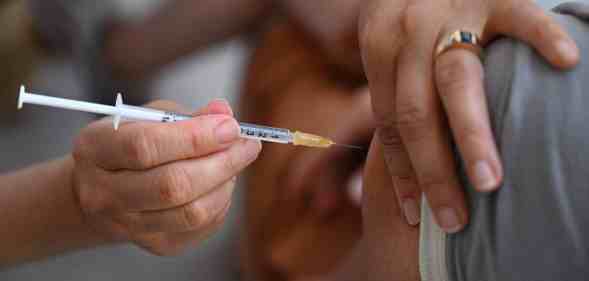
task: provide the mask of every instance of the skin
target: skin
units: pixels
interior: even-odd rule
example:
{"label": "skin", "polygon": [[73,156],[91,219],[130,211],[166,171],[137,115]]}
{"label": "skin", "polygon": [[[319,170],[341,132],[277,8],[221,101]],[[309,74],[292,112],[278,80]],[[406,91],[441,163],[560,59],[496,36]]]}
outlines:
{"label": "skin", "polygon": [[395,197],[395,192],[389,187],[392,183],[388,172],[388,168],[384,157],[383,148],[378,139],[374,138],[367,161],[364,177],[364,192],[362,213],[363,223],[363,234],[360,240],[348,254],[332,271],[319,275],[302,275],[291,280],[300,281],[353,281],[357,280],[378,281],[398,280],[417,281],[421,280],[419,273],[419,260],[418,251],[419,233],[418,229],[407,224]]}
{"label": "skin", "polygon": [[[202,240],[219,228],[229,208],[236,177],[243,169],[256,159],[261,149],[260,142],[239,139],[239,128],[227,103],[223,101],[214,101],[197,113],[194,119],[175,123],[128,122],[121,125],[118,131],[113,131],[111,120],[107,119],[93,123],[80,133],[72,153],[64,158],[5,175],[0,176],[0,201],[2,205],[0,227],[11,230],[0,233],[0,265],[7,265],[57,254],[68,250],[110,243],[131,242],[157,255],[172,255]],[[178,111],[183,110],[171,102],[158,102],[150,105],[155,108]]]}
{"label": "skin", "polygon": [[2,229],[11,229],[0,233],[0,245],[3,250],[0,254],[0,265],[5,266],[19,263],[61,253],[74,248],[79,248],[106,243],[108,239],[91,230],[86,224],[71,186],[71,173],[74,161],[69,156],[64,158],[41,164],[0,176],[1,181],[0,212]]}
{"label": "skin", "polygon": [[357,246],[336,270],[328,274],[322,280],[344,281],[361,280],[379,281],[394,280],[419,281],[418,258],[418,252],[419,230],[406,224],[400,206],[395,199],[395,192],[390,187],[392,183],[388,173],[386,162],[384,158],[384,146],[374,137],[367,161],[364,177],[364,191],[362,212],[363,220],[363,236]]}
{"label": "skin", "polygon": [[344,258],[336,268],[328,273],[320,275],[304,275],[292,280],[301,281],[353,281],[357,280],[380,281],[394,280],[417,281],[421,280],[419,273],[418,249],[419,235],[418,229],[407,224],[395,197],[395,192],[389,187],[392,183],[384,156],[382,144],[374,137],[367,161],[364,177],[364,202],[362,211],[363,221],[363,236],[346,258]]}
{"label": "skin", "polygon": [[[435,50],[438,41],[457,29],[464,29],[480,34],[483,44],[501,35],[511,36],[529,43],[555,67],[570,68],[579,62],[579,52],[574,42],[549,16],[531,0],[451,0],[433,1],[401,0],[370,0],[354,5],[351,0],[340,6],[336,0],[324,0],[320,6],[305,0],[283,0],[283,4],[298,21],[328,52],[338,49],[341,43],[356,37],[356,43],[347,43],[343,46],[358,46],[354,55],[353,48],[343,48],[347,55],[331,59],[345,59],[339,65],[355,66],[359,55],[362,59],[362,66],[368,80],[377,127],[377,135],[381,142],[398,201],[409,225],[419,224],[419,200],[421,193],[425,194],[439,224],[446,232],[459,232],[469,220],[462,188],[458,181],[450,141],[453,136],[466,167],[467,174],[478,191],[487,192],[495,190],[501,183],[503,171],[494,141],[491,134],[483,86],[483,73],[481,62],[473,52],[455,48],[435,57]],[[312,23],[321,23],[328,26],[318,28]],[[352,11],[344,11],[337,9],[356,9],[356,14]],[[356,32],[352,37],[345,32]]]}

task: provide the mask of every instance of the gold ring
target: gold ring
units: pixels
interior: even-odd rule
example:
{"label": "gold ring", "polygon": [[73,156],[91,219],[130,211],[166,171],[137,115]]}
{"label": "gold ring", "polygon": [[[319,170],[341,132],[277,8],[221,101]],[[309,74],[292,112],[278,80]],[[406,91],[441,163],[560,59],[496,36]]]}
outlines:
{"label": "gold ring", "polygon": [[464,30],[456,30],[448,35],[445,39],[440,41],[436,49],[436,57],[438,57],[447,51],[453,49],[457,48],[469,50],[473,52],[480,57],[482,54],[482,47],[480,43],[480,37],[476,33]]}

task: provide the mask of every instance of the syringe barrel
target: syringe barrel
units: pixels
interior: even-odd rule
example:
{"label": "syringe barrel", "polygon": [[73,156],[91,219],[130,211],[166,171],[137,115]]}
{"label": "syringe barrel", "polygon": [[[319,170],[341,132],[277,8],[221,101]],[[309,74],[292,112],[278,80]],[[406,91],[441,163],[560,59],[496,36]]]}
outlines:
{"label": "syringe barrel", "polygon": [[[123,118],[137,120],[161,122],[174,122],[186,120],[193,118],[192,116],[152,109],[142,107],[138,107],[126,105],[120,105],[116,106],[122,111],[120,113]],[[271,142],[288,144],[286,143],[292,143],[293,139],[292,133],[287,129],[278,128],[263,126],[240,122],[240,133],[241,137]]]}
{"label": "syringe barrel", "polygon": [[[121,111],[120,113],[123,118],[137,120],[161,122],[176,122],[190,119],[192,116],[152,109],[125,105],[118,105],[118,107]],[[287,129],[278,128],[263,126],[240,122],[240,137],[247,138],[271,142],[288,144],[287,143],[292,143],[293,139],[291,132]]]}
{"label": "syringe barrel", "polygon": [[256,125],[244,122],[240,122],[241,137],[246,138],[255,139],[270,142],[281,143],[285,144],[292,143],[292,133],[287,129],[278,128]]}

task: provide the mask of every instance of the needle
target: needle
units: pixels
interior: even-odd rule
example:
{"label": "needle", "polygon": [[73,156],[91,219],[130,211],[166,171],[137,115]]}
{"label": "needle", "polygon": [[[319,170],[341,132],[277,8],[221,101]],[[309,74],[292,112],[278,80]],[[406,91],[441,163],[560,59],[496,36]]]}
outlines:
{"label": "needle", "polygon": [[366,151],[368,150],[364,147],[354,145],[344,144],[336,143],[335,146],[343,148],[353,149],[358,150]]}

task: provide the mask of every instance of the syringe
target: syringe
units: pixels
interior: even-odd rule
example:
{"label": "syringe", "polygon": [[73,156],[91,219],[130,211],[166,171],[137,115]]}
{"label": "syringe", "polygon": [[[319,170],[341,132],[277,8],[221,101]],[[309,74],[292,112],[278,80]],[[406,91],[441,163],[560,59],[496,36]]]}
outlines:
{"label": "syringe", "polygon": [[[117,130],[121,119],[160,122],[174,122],[186,120],[193,118],[193,116],[170,112],[147,108],[127,105],[124,104],[121,93],[117,94],[115,106],[106,105],[54,97],[26,92],[25,86],[21,86],[18,99],[18,109],[22,108],[23,104],[33,104],[45,106],[92,113],[113,116],[113,121],[114,129]],[[316,135],[295,131],[294,133],[287,129],[256,125],[247,123],[239,122],[241,133],[241,137],[276,143],[289,144],[311,147],[326,148],[336,144],[333,140]],[[349,145],[337,144],[341,146],[350,148],[363,149],[363,148]]]}

